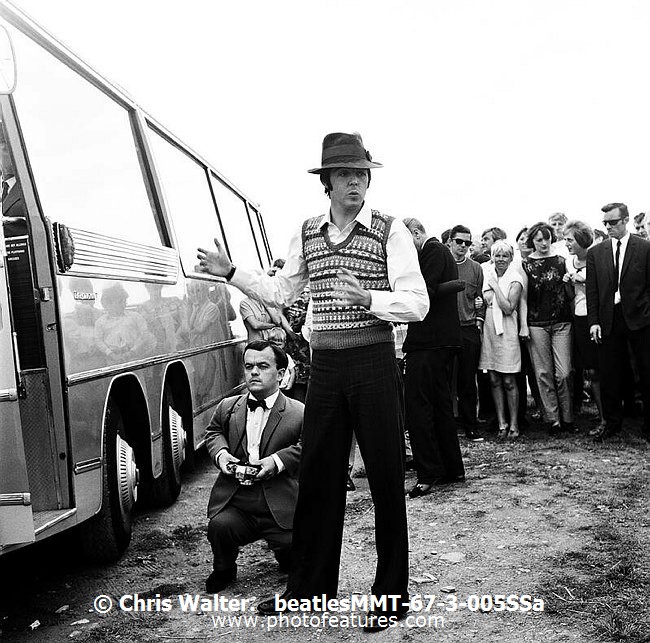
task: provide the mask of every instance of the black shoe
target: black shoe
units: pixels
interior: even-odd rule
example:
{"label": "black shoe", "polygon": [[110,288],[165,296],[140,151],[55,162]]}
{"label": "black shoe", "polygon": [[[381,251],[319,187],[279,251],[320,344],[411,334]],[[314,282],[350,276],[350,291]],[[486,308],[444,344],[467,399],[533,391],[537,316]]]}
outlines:
{"label": "black shoe", "polygon": [[561,427],[562,425],[562,430],[571,433],[578,433],[577,425],[573,422],[562,422]]}
{"label": "black shoe", "polygon": [[[280,614],[286,610],[280,609],[276,609],[276,595],[260,602],[257,606],[257,611],[258,613],[266,616]],[[286,591],[277,597],[286,601],[297,598],[290,590],[284,590]]]}
{"label": "black shoe", "polygon": [[425,483],[417,482],[415,486],[408,492],[409,497],[413,499],[419,497],[425,496],[429,494],[433,491],[433,484],[429,484]]}
{"label": "black shoe", "polygon": [[206,580],[206,591],[213,594],[221,591],[230,585],[236,578],[236,574],[237,570],[236,567],[226,570],[218,571],[214,570]]}
{"label": "black shoe", "polygon": [[611,437],[617,433],[620,432],[621,428],[620,426],[606,425],[594,435],[594,442],[602,442],[606,439]]}
{"label": "black shoe", "polygon": [[406,617],[407,611],[396,612],[379,610],[372,610],[367,613],[366,620],[363,630],[370,633],[382,631],[390,627]]}
{"label": "black shoe", "polygon": [[346,485],[346,491],[348,492],[355,491],[356,487],[350,475],[347,476]]}
{"label": "black shoe", "polygon": [[484,439],[478,432],[474,430],[469,429],[465,431],[466,438],[470,441],[475,442],[480,442],[484,441]]}

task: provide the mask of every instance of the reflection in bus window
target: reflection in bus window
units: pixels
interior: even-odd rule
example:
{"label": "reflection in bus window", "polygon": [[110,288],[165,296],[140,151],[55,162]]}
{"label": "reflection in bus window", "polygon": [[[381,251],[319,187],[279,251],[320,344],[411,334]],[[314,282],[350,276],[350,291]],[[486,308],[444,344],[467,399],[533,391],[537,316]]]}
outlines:
{"label": "reflection in bus window", "polygon": [[32,42],[17,33],[13,38],[20,64],[20,81],[14,95],[24,136],[45,216],[69,226],[150,245],[162,245],[153,209],[144,183],[128,112],[100,91]]}
{"label": "reflection in bus window", "polygon": [[151,143],[157,168],[160,174],[166,200],[173,221],[182,264],[186,274],[194,272],[196,261],[196,249],[215,237],[222,241],[222,235],[212,197],[204,168],[189,156],[170,143],[151,128]]}

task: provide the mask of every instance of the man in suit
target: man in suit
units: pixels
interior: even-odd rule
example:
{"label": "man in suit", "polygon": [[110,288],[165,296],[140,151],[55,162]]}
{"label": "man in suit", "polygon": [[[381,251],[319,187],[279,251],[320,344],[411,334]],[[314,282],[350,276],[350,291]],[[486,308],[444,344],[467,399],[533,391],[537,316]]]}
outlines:
{"label": "man in suit", "polygon": [[409,492],[411,498],[427,495],[438,485],[464,481],[465,475],[452,408],[450,385],[452,360],[462,344],[456,294],[466,286],[459,278],[456,263],[448,248],[436,240],[428,237],[421,222],[411,217],[403,221],[410,231],[418,251],[420,268],[426,284],[431,306],[424,320],[410,323],[403,347],[406,358],[405,395],[406,417],[418,482]]}
{"label": "man in suit", "polygon": [[603,411],[606,425],[594,435],[598,441],[607,438],[621,429],[623,415],[624,381],[623,376],[629,341],[636,358],[641,381],[644,410],[644,434],[647,439],[650,435],[650,243],[627,231],[629,215],[626,205],[622,203],[612,203],[602,207],[604,224],[610,238],[590,248],[587,255],[586,296],[591,340],[599,344],[599,358]]}
{"label": "man in suit", "polygon": [[[283,350],[264,340],[255,340],[247,345],[244,352],[244,369],[248,393],[224,399],[218,405],[207,430],[206,446],[219,472],[211,493],[208,508],[208,537],[214,554],[213,571],[206,581],[207,592],[218,593],[236,579],[236,560],[240,546],[264,538],[274,553],[282,571],[289,570],[293,518],[298,492],[297,473],[301,450],[301,436],[304,404],[285,397],[278,388],[287,366],[287,357]],[[234,467],[244,463],[256,464],[261,467],[251,480],[243,479]]]}

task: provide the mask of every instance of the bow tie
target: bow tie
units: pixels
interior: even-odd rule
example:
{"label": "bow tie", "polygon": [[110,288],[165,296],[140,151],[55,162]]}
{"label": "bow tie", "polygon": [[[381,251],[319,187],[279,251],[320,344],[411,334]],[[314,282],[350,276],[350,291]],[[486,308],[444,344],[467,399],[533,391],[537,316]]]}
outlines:
{"label": "bow tie", "polygon": [[259,401],[252,397],[248,397],[247,404],[249,410],[254,411],[258,408],[267,409],[266,403],[264,399],[260,400]]}

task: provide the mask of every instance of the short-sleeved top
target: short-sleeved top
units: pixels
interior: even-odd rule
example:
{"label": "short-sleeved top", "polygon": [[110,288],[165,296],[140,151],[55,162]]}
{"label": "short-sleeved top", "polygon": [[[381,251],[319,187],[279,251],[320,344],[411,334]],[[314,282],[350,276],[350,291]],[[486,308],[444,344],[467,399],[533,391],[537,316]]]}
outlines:
{"label": "short-sleeved top", "polygon": [[565,259],[558,255],[548,257],[536,258],[527,257],[522,263],[528,279],[527,303],[528,307],[528,326],[547,326],[557,323],[569,322],[572,318],[570,301],[563,280],[566,270]]}

